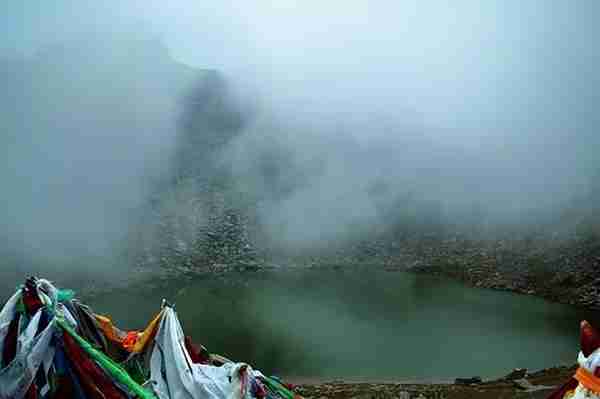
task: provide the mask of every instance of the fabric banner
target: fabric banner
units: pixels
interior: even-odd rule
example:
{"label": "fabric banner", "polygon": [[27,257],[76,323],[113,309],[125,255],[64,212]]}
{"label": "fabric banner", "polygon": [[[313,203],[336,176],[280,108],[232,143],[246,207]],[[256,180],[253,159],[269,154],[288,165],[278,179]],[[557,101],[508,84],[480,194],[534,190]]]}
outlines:
{"label": "fabric banner", "polygon": [[250,370],[247,365],[240,363],[228,363],[219,367],[193,363],[185,347],[185,339],[182,328],[175,311],[171,308],[165,308],[162,320],[157,334],[155,338],[155,345],[151,359],[151,383],[155,392],[160,399],[250,399]]}
{"label": "fabric banner", "polygon": [[118,382],[142,399],[155,399],[155,395],[147,391],[133,380],[126,371],[104,354],[94,348],[86,341],[82,338],[70,327],[62,320],[56,319],[60,326],[60,327],[72,336],[80,347]]}
{"label": "fabric banner", "polygon": [[38,310],[23,333],[18,337],[19,349],[14,359],[4,369],[0,370],[0,399],[22,399],[25,395],[35,376],[41,364],[51,362],[54,356],[54,348],[51,344],[55,331],[55,324],[52,320],[41,333],[36,336],[42,314],[42,310]]}

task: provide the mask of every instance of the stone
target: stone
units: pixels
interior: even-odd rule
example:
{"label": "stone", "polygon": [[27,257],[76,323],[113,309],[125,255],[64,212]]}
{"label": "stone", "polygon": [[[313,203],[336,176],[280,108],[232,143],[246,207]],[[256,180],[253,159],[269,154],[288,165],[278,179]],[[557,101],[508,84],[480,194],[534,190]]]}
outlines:
{"label": "stone", "polygon": [[527,368],[515,368],[515,369],[503,378],[506,380],[512,381],[515,380],[522,379],[526,376],[527,372]]}
{"label": "stone", "polygon": [[529,392],[533,392],[543,390],[547,390],[552,389],[552,387],[539,385],[534,385],[530,383],[527,379],[523,378],[519,379],[513,380],[513,384],[514,384],[516,388]]}
{"label": "stone", "polygon": [[530,391],[535,389],[535,386],[524,378],[518,378],[520,379],[513,380],[513,383],[516,387],[525,391]]}

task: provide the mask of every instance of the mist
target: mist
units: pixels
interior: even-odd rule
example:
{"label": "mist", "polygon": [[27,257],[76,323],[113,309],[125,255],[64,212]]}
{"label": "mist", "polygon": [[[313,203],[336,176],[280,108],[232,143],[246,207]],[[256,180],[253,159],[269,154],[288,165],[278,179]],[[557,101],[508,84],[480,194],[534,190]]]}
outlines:
{"label": "mist", "polygon": [[116,39],[105,36],[90,35],[86,37],[49,45],[27,57],[3,61],[3,124],[2,151],[4,163],[0,176],[3,186],[3,205],[0,213],[3,235],[7,237],[5,248],[25,258],[18,267],[27,270],[35,263],[57,265],[68,270],[118,269],[111,256],[118,250],[154,182],[161,179],[168,169],[174,141],[178,100],[194,72],[186,66],[169,61],[168,50],[157,42]]}
{"label": "mist", "polygon": [[180,144],[181,116],[191,105],[185,101],[201,69],[217,70],[225,78],[234,104],[252,103],[252,111],[210,158],[231,175],[239,192],[257,201],[256,215],[270,239],[288,247],[307,248],[384,226],[397,198],[410,198],[432,205],[428,209],[454,223],[483,208],[488,223],[528,223],[534,216],[556,212],[574,198],[585,195],[598,166],[594,156],[600,140],[596,132],[600,119],[595,111],[600,85],[597,72],[600,53],[594,41],[600,34],[594,20],[599,7],[595,2],[562,3],[502,1],[445,3],[432,1],[360,2],[257,2],[227,5],[177,1],[85,2],[58,1],[51,5],[12,1],[4,5],[0,54],[7,59],[3,79],[14,97],[3,97],[3,146],[1,233],[10,248],[66,261],[80,255],[101,256],[114,253],[134,223],[135,216],[156,189],[156,182],[169,175]]}

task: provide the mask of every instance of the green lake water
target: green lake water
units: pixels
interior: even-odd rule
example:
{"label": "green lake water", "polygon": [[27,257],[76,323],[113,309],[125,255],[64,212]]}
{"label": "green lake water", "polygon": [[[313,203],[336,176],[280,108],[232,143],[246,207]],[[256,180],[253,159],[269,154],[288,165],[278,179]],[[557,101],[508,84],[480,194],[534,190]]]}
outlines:
{"label": "green lake water", "polygon": [[443,278],[397,272],[349,269],[351,270],[280,271],[249,273],[184,282],[146,290],[142,296],[127,291],[97,297],[90,302],[96,312],[110,314],[121,327],[130,329],[143,327],[158,310],[163,297],[174,303],[185,332],[212,352],[249,363],[269,374],[316,379],[441,380],[467,376],[498,377],[516,367],[525,367],[534,370],[561,364],[574,364],[578,350],[579,321],[583,318],[595,320],[595,315],[567,306],[551,303],[538,298],[496,291],[471,288]]}

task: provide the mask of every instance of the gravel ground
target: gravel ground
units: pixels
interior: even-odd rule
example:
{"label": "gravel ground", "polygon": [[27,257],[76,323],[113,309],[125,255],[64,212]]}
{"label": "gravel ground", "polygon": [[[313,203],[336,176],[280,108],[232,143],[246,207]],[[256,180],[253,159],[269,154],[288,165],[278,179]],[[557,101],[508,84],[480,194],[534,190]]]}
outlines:
{"label": "gravel ground", "polygon": [[[319,399],[331,398],[340,399],[352,398],[369,399],[477,399],[529,399],[546,398],[553,390],[568,380],[575,373],[575,367],[559,367],[528,374],[521,380],[502,379],[469,385],[445,384],[428,384],[357,382],[346,382],[342,381],[314,383],[299,385],[296,389],[299,394],[308,399],[314,398]],[[525,389],[528,385],[530,389]]]}

